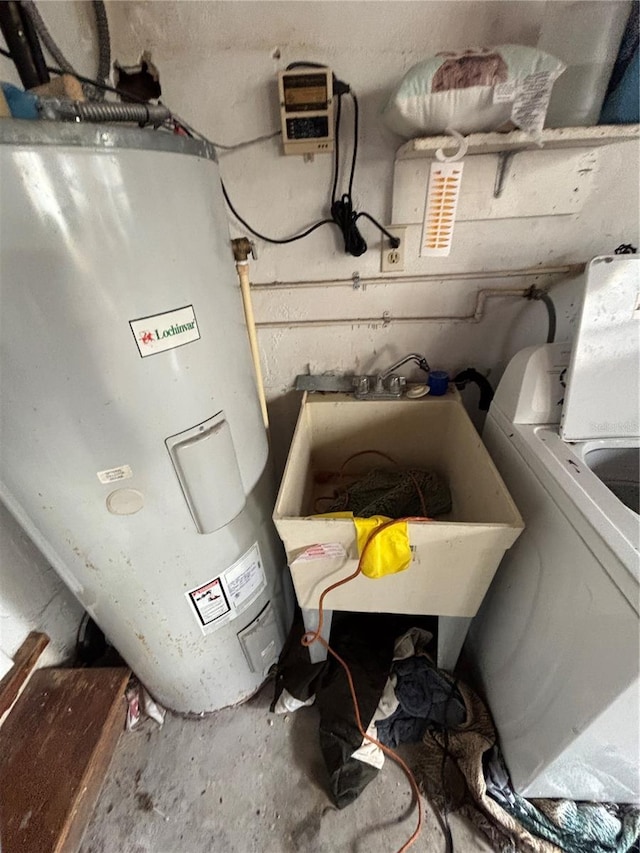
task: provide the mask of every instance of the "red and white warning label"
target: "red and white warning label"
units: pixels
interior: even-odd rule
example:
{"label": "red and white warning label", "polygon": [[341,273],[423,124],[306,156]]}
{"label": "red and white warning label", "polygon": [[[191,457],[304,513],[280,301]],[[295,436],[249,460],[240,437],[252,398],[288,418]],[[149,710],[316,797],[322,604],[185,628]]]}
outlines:
{"label": "red and white warning label", "polygon": [[222,586],[220,578],[215,578],[203,586],[193,590],[187,594],[202,626],[207,626],[221,617],[229,613],[231,609],[224,590]]}
{"label": "red and white warning label", "polygon": [[238,560],[221,574],[202,585],[185,593],[203,633],[208,633],[224,623],[233,619],[248,607],[258,596],[266,586],[266,579],[262,560],[258,543],[254,545]]}

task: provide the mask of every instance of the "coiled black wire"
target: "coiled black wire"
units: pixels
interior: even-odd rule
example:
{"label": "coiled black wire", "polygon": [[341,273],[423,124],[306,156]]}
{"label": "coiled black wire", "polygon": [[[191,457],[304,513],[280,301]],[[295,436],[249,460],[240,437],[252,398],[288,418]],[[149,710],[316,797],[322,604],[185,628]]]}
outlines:
{"label": "coiled black wire", "polygon": [[[340,230],[344,244],[345,253],[357,257],[365,253],[368,247],[357,226],[358,219],[364,217],[377,227],[389,240],[393,248],[400,246],[400,239],[393,235],[368,213],[364,211],[359,212],[354,209],[353,200],[353,189],[358,150],[359,118],[359,104],[356,96],[349,86],[341,81],[334,79],[334,94],[337,99],[334,152],[334,164],[330,211],[331,218],[322,219],[296,235],[283,238],[276,238],[265,235],[253,228],[238,212],[232,203],[225,185],[221,181],[224,197],[231,211],[238,221],[251,233],[266,242],[277,244],[287,244],[305,238],[324,225],[334,225]],[[342,112],[342,98],[347,93],[353,101],[354,129],[353,147],[347,192],[338,198],[338,189],[340,162],[340,128]],[[307,66],[322,67],[311,63],[294,63],[287,68]]]}

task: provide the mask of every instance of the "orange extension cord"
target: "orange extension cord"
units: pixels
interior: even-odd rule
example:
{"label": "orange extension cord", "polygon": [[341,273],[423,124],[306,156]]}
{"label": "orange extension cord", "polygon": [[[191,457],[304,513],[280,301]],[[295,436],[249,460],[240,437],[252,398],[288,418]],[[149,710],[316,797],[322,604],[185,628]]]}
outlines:
{"label": "orange extension cord", "polygon": [[303,646],[308,647],[319,641],[344,669],[348,682],[354,708],[357,727],[363,738],[379,748],[396,763],[401,767],[408,779],[417,804],[418,814],[417,825],[412,835],[396,853],[404,853],[415,843],[421,833],[424,819],[423,808],[419,788],[411,770],[399,755],[391,749],[366,733],[362,724],[358,702],[351,673],[347,664],[330,646],[321,635],[324,615],[324,600],[331,591],[353,580],[361,574],[363,561],[368,548],[376,535],[395,524],[412,521],[431,521],[426,517],[406,517],[392,520],[385,523],[373,531],[367,540],[360,556],[357,568],[351,575],[326,587],[320,596],[318,608],[319,613],[318,626],[315,632],[311,631],[304,634],[301,640]]}

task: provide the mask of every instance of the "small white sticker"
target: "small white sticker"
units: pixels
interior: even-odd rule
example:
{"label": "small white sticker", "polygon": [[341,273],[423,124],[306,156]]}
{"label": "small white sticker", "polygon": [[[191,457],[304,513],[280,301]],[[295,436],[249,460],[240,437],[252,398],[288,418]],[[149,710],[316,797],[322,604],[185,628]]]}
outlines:
{"label": "small white sticker", "polygon": [[189,592],[188,596],[196,613],[203,632],[206,632],[207,627],[230,612],[231,608],[227,599],[219,577],[200,587]]}
{"label": "small white sticker", "polygon": [[515,99],[517,84],[517,80],[511,80],[506,82],[497,84],[494,86],[493,93],[493,103],[500,103],[511,102]]}
{"label": "small white sticker", "polygon": [[220,575],[185,594],[204,634],[211,632],[223,624],[234,619],[249,606],[266,587],[266,579],[259,547],[256,542],[242,557]]}
{"label": "small white sticker", "polygon": [[131,467],[128,465],[123,465],[113,468],[98,472],[97,471],[97,476],[100,482],[104,484],[108,484],[133,477],[133,473]]}
{"label": "small white sticker", "polygon": [[194,310],[192,304],[181,308],[159,314],[133,320],[129,322],[132,331],[140,354],[142,358],[161,352],[181,346],[199,339],[200,335]]}
{"label": "small white sticker", "polygon": [[324,544],[318,544],[311,546],[301,553],[295,560],[293,564],[300,562],[307,562],[321,559],[342,558],[346,557],[346,551],[343,545],[339,543],[328,543]]}

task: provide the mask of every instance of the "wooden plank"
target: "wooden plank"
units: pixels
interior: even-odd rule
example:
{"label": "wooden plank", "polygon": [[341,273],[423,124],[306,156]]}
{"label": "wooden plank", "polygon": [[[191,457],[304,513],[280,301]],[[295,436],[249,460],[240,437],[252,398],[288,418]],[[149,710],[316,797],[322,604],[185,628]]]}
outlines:
{"label": "wooden plank", "polygon": [[14,657],[13,667],[5,675],[0,682],[0,722],[7,711],[11,708],[35,667],[39,658],[49,642],[49,638],[46,634],[38,632],[31,632],[20,647]]}
{"label": "wooden plank", "polygon": [[97,798],[117,740],[124,726],[126,711],[124,692],[129,676],[127,668],[98,668],[94,669],[45,669],[35,672],[0,732],[0,833],[4,853],[75,853]]}
{"label": "wooden plank", "polygon": [[82,782],[77,791],[75,801],[66,821],[65,828],[56,848],[56,853],[77,853],[87,825],[91,817],[117,744],[125,726],[127,705],[124,694],[130,675],[129,669],[118,668],[122,674],[120,678],[116,676],[115,685],[116,692],[109,710],[108,716],[103,726],[100,738],[85,771]]}

